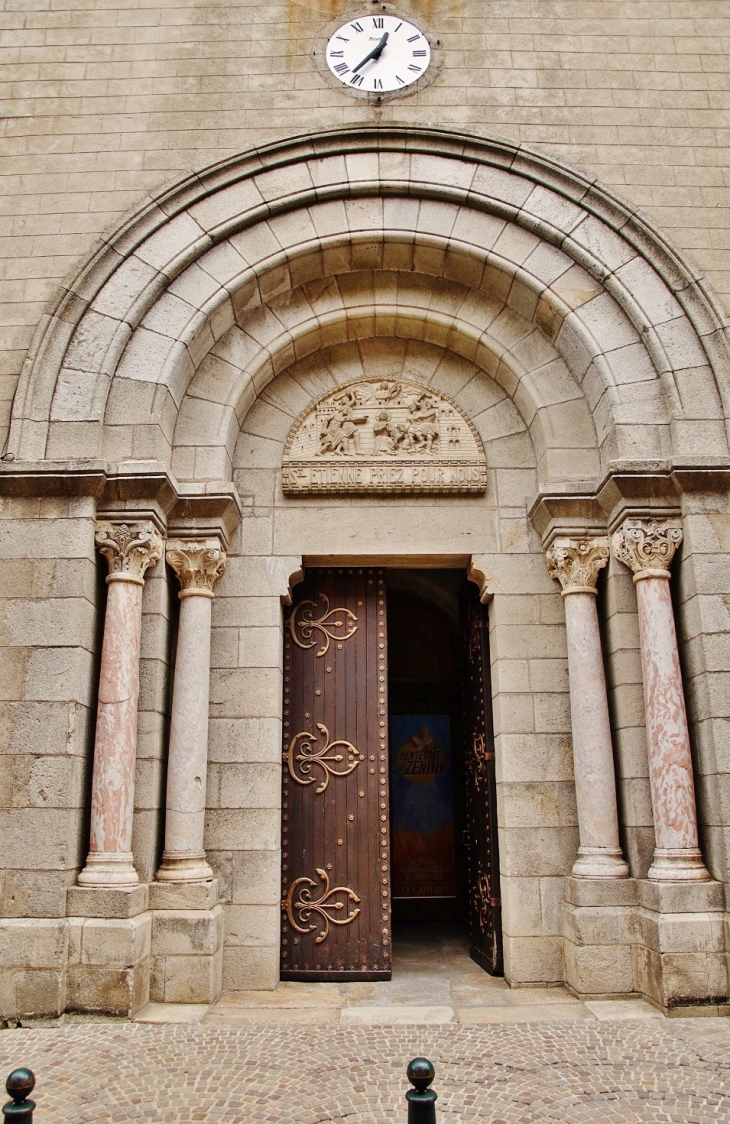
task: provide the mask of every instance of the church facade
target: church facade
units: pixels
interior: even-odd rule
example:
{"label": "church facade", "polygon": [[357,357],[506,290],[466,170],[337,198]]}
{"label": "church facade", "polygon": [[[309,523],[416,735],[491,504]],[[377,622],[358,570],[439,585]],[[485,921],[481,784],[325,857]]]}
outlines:
{"label": "church facade", "polygon": [[[0,469],[3,624],[2,779],[3,910],[0,920],[0,1015],[7,1020],[56,1017],[65,1010],[133,1016],[146,1002],[208,1003],[225,990],[269,989],[286,980],[388,979],[394,922],[425,901],[462,912],[478,962],[516,987],[563,983],[580,998],[641,995],[669,1014],[728,1013],[730,511],[730,345],[725,308],[728,200],[722,170],[728,75],[717,47],[730,28],[726,4],[535,3],[469,0],[350,6],[341,1],[227,5],[25,11],[12,26],[11,103],[16,246],[8,238],[7,437]],[[31,61],[41,37],[53,92]]]}

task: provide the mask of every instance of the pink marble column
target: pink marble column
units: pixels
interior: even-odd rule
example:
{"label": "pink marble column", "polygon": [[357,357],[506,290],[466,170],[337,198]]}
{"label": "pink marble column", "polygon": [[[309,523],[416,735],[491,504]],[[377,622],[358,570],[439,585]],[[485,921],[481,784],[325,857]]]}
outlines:
{"label": "pink marble column", "polygon": [[162,541],[151,522],[132,524],[104,522],[97,524],[96,541],[109,566],[107,602],[103,638],[92,780],[90,846],[85,867],[77,877],[80,885],[108,888],[135,885],[139,880],[132,861],[132,840],[139,684],[140,639],[144,574],[162,555]]}
{"label": "pink marble column", "polygon": [[592,879],[627,877],[629,872],[620,847],[614,765],[603,659],[596,605],[598,571],[605,566],[609,557],[608,538],[574,539],[555,539],[546,553],[550,575],[560,581],[565,605],[574,766],[579,833],[578,855],[572,871],[573,876]]}
{"label": "pink marble column", "polygon": [[190,883],[211,880],[214,874],[207,862],[203,845],[206,795],[211,628],[211,606],[214,582],[224,573],[227,558],[216,538],[196,541],[169,540],[166,552],[167,561],[177,574],[181,587],[179,597],[181,602],[175,666],[167,778],[165,841],[162,863],[155,878],[160,882]]}
{"label": "pink marble column", "polygon": [[680,527],[653,520],[627,519],[613,537],[612,544],[614,555],[633,571],[637,594],[649,768],[656,846],[648,878],[657,881],[707,881],[710,876],[704,864],[699,847],[692,760],[676,632],[670,592],[670,564],[683,536]]}

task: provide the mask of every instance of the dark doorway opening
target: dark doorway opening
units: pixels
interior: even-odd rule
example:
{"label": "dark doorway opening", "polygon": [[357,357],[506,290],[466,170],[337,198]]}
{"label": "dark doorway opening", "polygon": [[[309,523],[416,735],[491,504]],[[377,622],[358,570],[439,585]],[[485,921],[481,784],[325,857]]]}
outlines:
{"label": "dark doorway opening", "polygon": [[493,740],[491,718],[487,616],[474,588],[462,570],[387,570],[389,742],[392,912],[395,940],[414,941],[427,924],[470,933],[471,957],[492,974],[502,974],[501,902],[499,892]]}

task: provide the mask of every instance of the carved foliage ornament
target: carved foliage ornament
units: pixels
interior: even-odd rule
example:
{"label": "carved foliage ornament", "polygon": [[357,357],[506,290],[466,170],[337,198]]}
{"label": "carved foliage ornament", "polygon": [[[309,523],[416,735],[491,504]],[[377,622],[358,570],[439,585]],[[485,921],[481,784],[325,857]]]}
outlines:
{"label": "carved foliage ornament", "polygon": [[613,535],[612,544],[614,555],[636,574],[646,570],[669,571],[675,552],[682,542],[683,534],[681,527],[663,521],[651,520],[627,519],[619,530]]}
{"label": "carved foliage ornament", "polygon": [[[313,617],[318,607],[313,600],[305,600],[296,605],[288,620],[288,628],[294,643],[302,649],[314,648],[318,641],[322,645],[316,653],[317,658],[324,656],[328,650],[331,639],[340,642],[350,639],[358,629],[357,617],[351,610],[344,608],[329,609],[329,600],[325,594],[319,593],[319,599],[324,605],[324,610],[319,617]],[[320,636],[314,637],[317,632]]]}
{"label": "carved foliage ornament", "polygon": [[486,488],[486,461],[479,434],[461,409],[447,396],[413,382],[365,378],[322,395],[295,422],[286,445],[283,463],[283,489],[287,494],[353,492],[367,493],[440,492],[483,492]]}
{"label": "carved foliage ornament", "polygon": [[152,523],[100,522],[96,524],[95,540],[100,551],[107,560],[110,578],[117,578],[142,583],[147,569],[158,561],[162,554],[163,542]]}
{"label": "carved foliage ornament", "polygon": [[547,563],[550,576],[559,581],[564,591],[585,589],[595,590],[599,570],[606,566],[609,558],[609,546],[607,537],[579,539],[561,538],[555,540],[546,553]]}
{"label": "carved foliage ornament", "polygon": [[[319,721],[316,725],[323,739],[323,745],[318,749],[314,748],[319,738],[307,731],[298,732],[292,739],[285,759],[290,774],[296,783],[304,786],[313,784],[319,778],[311,773],[315,766],[323,771],[319,786],[314,790],[316,795],[323,793],[329,784],[330,776],[344,777],[353,772],[364,758],[353,744],[344,740],[337,740],[330,742],[328,728]],[[345,752],[336,752],[339,748]]]}
{"label": "carved foliage ornament", "polygon": [[175,572],[183,592],[201,591],[212,593],[214,583],[226,570],[226,556],[217,539],[205,540],[169,540],[166,549],[166,560]]}
{"label": "carved foliage ornament", "polygon": [[[331,888],[329,876],[324,869],[316,868],[316,872],[324,885],[319,897],[313,898],[312,893],[317,883],[307,876],[296,879],[292,884],[286,898],[283,903],[290,923],[296,931],[305,934],[319,931],[314,943],[319,945],[329,936],[330,924],[342,926],[351,924],[360,913],[359,904],[361,900],[355,892],[348,887],[338,886]],[[349,910],[346,916],[337,916],[345,910]],[[357,906],[353,910],[349,905],[350,901]],[[339,895],[344,895],[345,900],[338,900]]]}

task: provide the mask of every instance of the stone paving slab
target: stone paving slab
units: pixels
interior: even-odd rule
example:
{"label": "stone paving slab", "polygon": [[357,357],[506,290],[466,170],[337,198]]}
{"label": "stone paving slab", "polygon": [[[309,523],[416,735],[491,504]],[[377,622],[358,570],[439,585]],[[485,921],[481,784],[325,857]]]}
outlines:
{"label": "stone paving slab", "polygon": [[458,1021],[465,1025],[569,1021],[581,1021],[595,1018],[581,1003],[574,1004],[560,1003],[524,1004],[520,1006],[495,1008],[495,1007],[470,1007],[458,1010]]}
{"label": "stone paving slab", "polygon": [[10,1029],[0,1034],[0,1075],[27,1064],[37,1073],[36,1124],[124,1124],[141,1121],[163,1124],[321,1124],[332,1121],[360,1124],[406,1124],[405,1065],[411,1057],[424,1053],[437,1066],[438,1124],[662,1124],[725,1124],[730,1114],[730,1019],[672,1020],[646,1018],[485,1026],[419,1026],[342,1028],[334,1026],[151,1025],[121,1022],[78,1022],[55,1029]]}
{"label": "stone paving slab", "polygon": [[340,1025],[344,1027],[360,1026],[439,1025],[454,1022],[456,1017],[452,1007],[435,1005],[413,1006],[402,1005],[381,1007],[369,1006],[346,1007],[340,1013]]}

